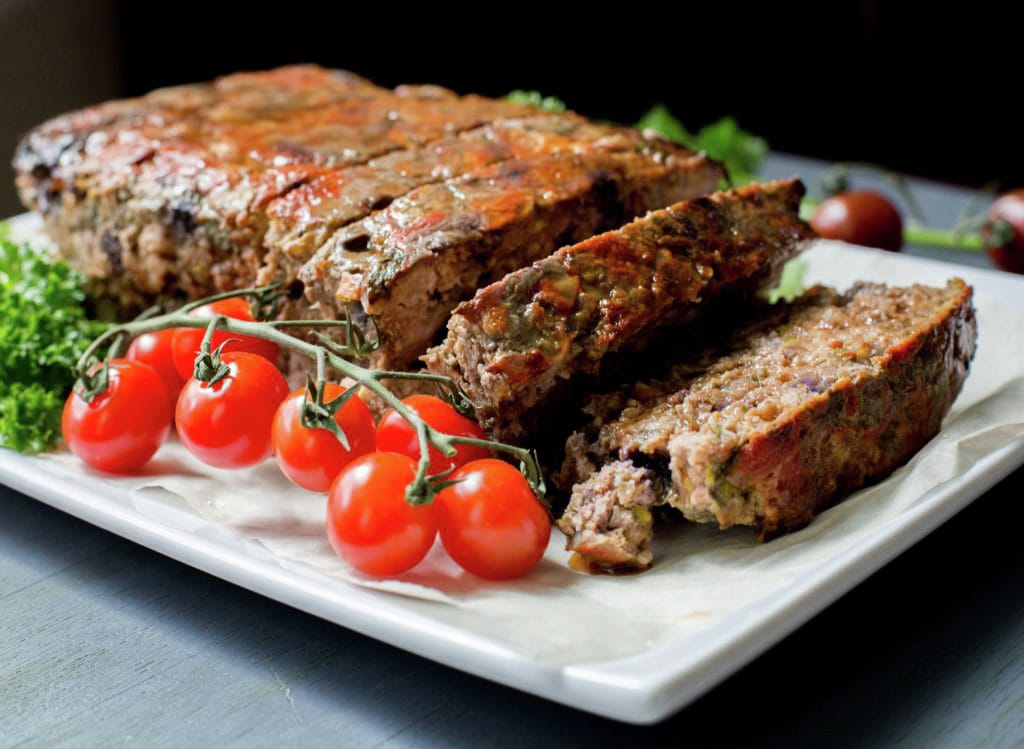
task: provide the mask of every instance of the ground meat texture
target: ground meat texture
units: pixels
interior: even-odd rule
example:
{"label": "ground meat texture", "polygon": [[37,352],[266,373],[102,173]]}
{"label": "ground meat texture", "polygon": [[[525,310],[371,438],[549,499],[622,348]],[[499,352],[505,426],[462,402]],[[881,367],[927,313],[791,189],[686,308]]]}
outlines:
{"label": "ground meat texture", "polygon": [[570,502],[558,525],[570,538],[568,546],[579,553],[592,565],[610,568],[629,566],[647,567],[653,559],[649,544],[653,534],[653,518],[650,509],[658,500],[650,473],[645,469],[638,468],[628,461],[617,461],[605,465],[587,481],[574,487]]}
{"label": "ground meat texture", "polygon": [[[727,345],[696,355],[684,355],[663,378],[593,398],[586,408],[593,422],[568,441],[566,462],[554,481],[577,496],[594,496],[603,465],[626,463],[641,465],[659,478],[659,503],[670,504],[692,521],[755,526],[762,538],[800,528],[829,503],[904,463],[935,435],[965,379],[975,348],[976,325],[970,287],[955,278],[943,288],[920,286],[897,288],[862,283],[843,295],[819,287],[739,332]],[[572,539],[581,529],[573,518],[583,515],[579,506],[559,524]],[[622,546],[627,566],[644,566],[648,563]]]}
{"label": "ground meat texture", "polygon": [[459,306],[449,321],[447,338],[424,357],[431,370],[452,377],[475,405],[477,419],[490,434],[504,441],[523,441],[536,426],[539,416],[598,375],[606,359],[616,353],[641,351],[657,330],[692,323],[699,313],[708,310],[708,301],[731,292],[749,293],[774,283],[783,264],[813,239],[813,231],[797,216],[804,188],[796,179],[736,189],[679,203],[651,213],[622,227],[569,246],[478,291],[473,299]]}

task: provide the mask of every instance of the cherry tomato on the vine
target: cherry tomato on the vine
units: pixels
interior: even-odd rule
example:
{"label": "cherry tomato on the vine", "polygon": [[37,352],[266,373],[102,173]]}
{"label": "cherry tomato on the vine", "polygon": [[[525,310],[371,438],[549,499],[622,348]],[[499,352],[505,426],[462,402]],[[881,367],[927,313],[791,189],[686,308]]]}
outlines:
{"label": "cherry tomato on the vine", "polygon": [[126,473],[136,470],[149,460],[166,438],[170,427],[173,411],[164,383],[154,369],[145,363],[116,358],[109,363],[108,385],[106,391],[87,402],[74,392],[66,400],[62,418],[63,439],[71,451],[92,468],[109,473]]}
{"label": "cherry tomato on the vine", "polygon": [[[355,459],[376,449],[376,431],[372,413],[362,399],[353,394],[334,415],[334,420],[342,429],[350,446],[347,450],[332,432],[321,428],[310,429],[302,425],[301,416],[307,393],[306,388],[294,391],[279,405],[274,418],[272,430],[272,444],[275,457],[284,474],[299,486],[315,492],[326,492],[334,479],[343,468]],[[323,401],[328,402],[342,395],[346,389],[335,383],[327,383]]]}
{"label": "cherry tomato on the vine", "polygon": [[[413,395],[401,401],[429,425],[438,431],[451,435],[487,439],[486,435],[476,422],[462,415],[452,406],[438,397],[427,395]],[[420,456],[419,445],[415,429],[393,409],[389,409],[382,418],[377,429],[377,444],[379,450],[397,452],[418,460]],[[493,454],[486,448],[468,445],[456,445],[456,455],[450,458],[443,455],[434,447],[430,448],[430,474],[438,474],[454,466],[458,467],[473,460],[489,457]]]}
{"label": "cherry tomato on the vine", "polygon": [[547,512],[537,499],[523,475],[511,465],[496,459],[484,459],[471,462],[454,471],[449,480],[457,483],[442,490],[436,497],[439,530],[442,542],[449,555],[464,569],[480,577],[496,580],[507,579],[523,575],[535,566],[542,556],[549,542],[551,522]]}
{"label": "cherry tomato on the vine", "polygon": [[821,237],[898,252],[903,242],[903,227],[900,215],[893,205],[885,196],[871,190],[858,190],[833,195],[822,202],[815,212],[810,224]]}
{"label": "cherry tomato on the vine", "polygon": [[[180,376],[185,382],[193,375],[195,357],[199,351],[205,333],[204,329],[176,328],[173,335],[173,361]],[[211,351],[228,339],[238,339],[228,343],[223,352],[246,352],[258,355],[276,365],[280,350],[276,343],[255,337],[228,333],[218,329],[211,338]],[[248,301],[240,297],[231,297],[198,307],[190,312],[190,316],[209,319],[219,315],[248,322],[254,320]]]}
{"label": "cherry tomato on the vine", "polygon": [[289,394],[287,383],[277,368],[263,357],[244,352],[223,354],[222,362],[229,367],[230,373],[211,385],[191,378],[180,393],[176,409],[176,428],[182,442],[195,456],[208,465],[223,468],[241,468],[259,463],[271,455],[271,429],[276,408]]}
{"label": "cherry tomato on the vine", "polygon": [[335,479],[328,496],[326,529],[329,540],[336,552],[351,565],[368,574],[379,576],[397,575],[413,567],[420,562],[430,549],[437,534],[436,510],[433,504],[416,506],[410,505],[405,496],[406,489],[415,477],[416,465],[408,456],[385,452],[378,452],[361,457],[348,465]]}
{"label": "cherry tomato on the vine", "polygon": [[1016,273],[1024,273],[1024,188],[1019,188],[1005,193],[994,202],[988,211],[988,220],[982,231],[987,254],[998,267],[1004,270]]}
{"label": "cherry tomato on the vine", "polygon": [[142,334],[133,340],[126,354],[127,359],[144,363],[153,368],[163,381],[173,405],[185,381],[179,373],[174,363],[173,348],[174,330],[168,329]]}

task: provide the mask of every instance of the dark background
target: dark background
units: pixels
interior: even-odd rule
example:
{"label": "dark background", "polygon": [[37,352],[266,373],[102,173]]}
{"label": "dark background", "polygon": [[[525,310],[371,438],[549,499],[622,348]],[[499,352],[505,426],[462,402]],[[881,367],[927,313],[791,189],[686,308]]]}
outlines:
{"label": "dark background", "polygon": [[[189,0],[164,4],[109,0],[0,0],[0,87],[9,106],[0,109],[0,144],[10,154],[20,134],[48,116],[109,97],[139,94],[158,86],[206,79],[222,73],[306,61],[351,69],[384,84],[435,82],[460,91],[499,95],[515,88],[537,89],[563,98],[575,111],[601,118],[633,123],[652,102],[664,101],[691,129],[730,113],[747,129],[766,137],[774,149],[831,159],[874,161],[910,173],[976,186],[995,181],[1006,187],[1024,184],[1024,154],[1019,135],[1024,119],[1019,110],[1024,73],[1019,19],[994,4],[968,3],[951,10],[872,1],[744,7],[712,2],[709,8],[679,3],[666,10],[650,4],[582,5],[560,11],[556,4],[429,4],[410,11],[399,3],[281,3],[269,11],[262,3],[227,4]],[[7,214],[18,208],[7,180],[0,184],[0,206]]]}

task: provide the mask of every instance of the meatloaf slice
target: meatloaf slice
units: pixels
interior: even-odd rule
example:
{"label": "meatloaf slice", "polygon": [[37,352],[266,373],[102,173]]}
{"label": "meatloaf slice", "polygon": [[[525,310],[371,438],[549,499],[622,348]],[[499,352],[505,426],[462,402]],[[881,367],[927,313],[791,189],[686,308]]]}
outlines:
{"label": "meatloaf slice", "polygon": [[642,349],[657,329],[687,323],[708,307],[707,302],[725,293],[745,293],[774,282],[783,263],[813,238],[813,230],[797,216],[804,189],[797,179],[741,188],[687,201],[651,213],[623,227],[569,246],[478,291],[473,299],[459,306],[449,321],[447,338],[424,357],[430,370],[452,377],[475,405],[477,419],[488,432],[502,441],[519,442],[535,427],[539,414],[550,415],[551,404],[580,389],[581,382],[597,377],[607,356]]}
{"label": "meatloaf slice", "polygon": [[269,254],[263,276],[267,280],[279,272],[291,277],[297,266],[306,261],[336,230],[368,215],[371,211],[384,209],[395,200],[419,186],[462,177],[501,162],[520,161],[596,148],[610,152],[629,152],[646,148],[654,152],[650,142],[634,129],[595,125],[575,115],[562,114],[500,120],[418,147],[393,152],[372,160],[364,166],[329,172],[311,180],[270,203],[267,211],[270,221],[265,241]]}
{"label": "meatloaf slice", "polygon": [[309,297],[339,314],[350,309],[357,321],[373,316],[382,344],[372,357],[371,365],[383,369],[403,369],[415,362],[441,331],[451,311],[479,287],[551,253],[561,245],[579,241],[656,207],[712,191],[722,178],[721,168],[705,157],[677,149],[659,140],[636,139],[625,149],[602,147],[599,143],[583,144],[570,152],[494,164],[440,184],[420,187],[363,220],[344,227],[329,240],[299,272]]}
{"label": "meatloaf slice", "polygon": [[663,379],[594,398],[586,408],[594,421],[568,440],[566,461],[555,482],[571,492],[570,503],[558,524],[568,537],[568,547],[598,565],[644,567],[650,563],[649,540],[653,531],[649,507],[667,503],[692,521],[755,526],[761,538],[800,528],[829,503],[905,462],[938,432],[942,420],[962,387],[975,347],[976,328],[971,288],[956,278],[942,288],[857,285],[844,295],[819,287],[739,333],[726,348],[683,357]]}

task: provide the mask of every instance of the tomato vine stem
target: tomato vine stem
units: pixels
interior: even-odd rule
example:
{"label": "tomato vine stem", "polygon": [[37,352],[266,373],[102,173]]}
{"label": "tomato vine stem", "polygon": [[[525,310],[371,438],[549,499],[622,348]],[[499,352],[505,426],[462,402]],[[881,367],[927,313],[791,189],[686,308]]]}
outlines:
{"label": "tomato vine stem", "polygon": [[[420,447],[420,455],[415,479],[408,487],[405,498],[412,504],[428,504],[444,484],[444,475],[428,476],[430,462],[429,448],[433,447],[446,456],[454,456],[457,444],[475,445],[510,455],[520,462],[521,469],[538,499],[544,501],[544,484],[536,457],[530,450],[505,443],[446,434],[433,428],[380,382],[386,379],[412,379],[435,383],[444,387],[450,400],[468,404],[468,399],[449,378],[431,373],[401,372],[374,370],[351,361],[345,355],[362,359],[372,348],[349,317],[344,320],[298,320],[248,321],[222,316],[213,319],[191,316],[189,312],[214,301],[243,296],[263,300],[276,289],[272,286],[227,292],[191,302],[174,311],[156,315],[150,310],[134,320],[110,327],[90,344],[75,367],[79,378],[100,360],[99,352],[108,348],[106,359],[110,358],[110,348],[116,341],[171,328],[205,329],[203,343],[197,358],[197,374],[201,359],[211,357],[210,344],[215,329],[230,335],[250,336],[273,342],[284,348],[304,355],[316,365],[316,389],[321,393],[325,384],[327,366],[376,395],[415,429]],[[285,333],[286,328],[346,328],[345,344],[321,337],[322,343],[316,344]]]}
{"label": "tomato vine stem", "polygon": [[[903,239],[906,244],[922,245],[950,249],[970,251],[982,251],[985,247],[985,241],[978,231],[965,231],[957,229],[939,229],[926,226],[919,223],[907,222],[903,228]],[[802,219],[810,221],[821,201],[806,196],[800,204],[800,215]]]}
{"label": "tomato vine stem", "polygon": [[953,249],[976,251],[984,249],[984,241],[980,234],[975,232],[961,232],[931,228],[913,224],[904,227],[903,234],[906,243]]}

